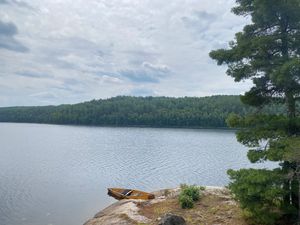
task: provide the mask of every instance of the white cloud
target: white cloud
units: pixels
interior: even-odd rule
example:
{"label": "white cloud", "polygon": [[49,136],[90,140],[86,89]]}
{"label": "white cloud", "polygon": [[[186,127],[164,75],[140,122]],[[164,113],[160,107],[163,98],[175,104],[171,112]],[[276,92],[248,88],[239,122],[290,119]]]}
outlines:
{"label": "white cloud", "polygon": [[120,79],[119,78],[106,75],[103,75],[102,78],[103,82],[107,83],[120,84],[124,82]]}
{"label": "white cloud", "polygon": [[167,73],[171,70],[170,69],[167,65],[155,65],[148,62],[143,62],[142,66],[151,70],[153,70],[157,72],[163,73]]}
{"label": "white cloud", "polygon": [[0,10],[0,22],[15,28],[13,39],[18,44],[28,51],[17,51],[11,47],[0,48],[0,106],[15,105],[35,105],[69,103],[73,103],[96,98],[106,98],[111,96],[128,94],[137,95],[196,96],[219,94],[238,94],[249,88],[249,83],[235,84],[232,79],[225,76],[225,67],[219,67],[209,58],[208,53],[213,49],[223,47],[234,37],[234,33],[240,30],[246,22],[246,18],[238,18],[229,11],[234,4],[234,0],[217,0],[213,2],[208,0],[167,1],[155,0],[68,0],[61,1],[47,0],[7,1],[0,5],[4,10]]}

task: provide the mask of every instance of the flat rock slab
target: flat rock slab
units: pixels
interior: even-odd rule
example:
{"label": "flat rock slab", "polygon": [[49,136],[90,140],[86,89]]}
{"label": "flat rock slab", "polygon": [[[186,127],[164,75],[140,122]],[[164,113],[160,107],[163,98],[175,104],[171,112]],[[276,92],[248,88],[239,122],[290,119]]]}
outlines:
{"label": "flat rock slab", "polygon": [[87,221],[84,225],[117,225],[130,225],[138,223],[148,223],[150,220],[144,216],[138,214],[139,209],[137,205],[138,204],[144,201],[142,200],[121,200],[117,202],[106,208],[100,212],[96,214],[94,218]]}
{"label": "flat rock slab", "polygon": [[110,216],[106,216],[99,218],[95,218],[91,219],[84,224],[85,225],[132,225],[134,224],[130,221],[127,221],[127,220],[119,216],[112,215]]}

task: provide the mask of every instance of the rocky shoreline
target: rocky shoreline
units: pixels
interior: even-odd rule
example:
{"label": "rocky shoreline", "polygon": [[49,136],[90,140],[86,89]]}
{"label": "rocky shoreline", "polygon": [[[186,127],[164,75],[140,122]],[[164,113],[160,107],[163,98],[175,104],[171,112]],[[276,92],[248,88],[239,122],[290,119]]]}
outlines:
{"label": "rocky shoreline", "polygon": [[187,220],[187,224],[212,224],[229,224],[242,225],[247,224],[241,216],[241,212],[236,202],[234,201],[227,188],[223,187],[215,187],[207,186],[203,192],[202,190],[202,198],[196,206],[195,209],[187,210],[180,209],[177,199],[180,192],[180,188],[170,189],[166,189],[154,192],[156,198],[152,200],[121,200],[111,205],[98,213],[91,219],[87,221],[84,225],[117,225],[158,224],[162,216],[166,213],[173,213],[180,214]]}

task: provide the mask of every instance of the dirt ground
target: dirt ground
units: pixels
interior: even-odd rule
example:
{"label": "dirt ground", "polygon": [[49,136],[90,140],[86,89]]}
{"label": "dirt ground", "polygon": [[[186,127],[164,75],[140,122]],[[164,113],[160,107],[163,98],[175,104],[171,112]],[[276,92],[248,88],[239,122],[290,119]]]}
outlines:
{"label": "dirt ground", "polygon": [[232,199],[228,191],[224,189],[225,190],[213,191],[204,191],[202,198],[199,201],[195,202],[195,205],[193,209],[181,209],[180,204],[179,206],[177,195],[169,197],[167,196],[166,200],[157,203],[151,204],[144,202],[139,203],[138,206],[140,209],[139,214],[148,218],[152,221],[147,224],[152,225],[158,224],[160,218],[167,213],[171,213],[182,216],[186,221],[188,225],[247,225],[246,221],[242,218],[242,214],[240,209],[236,203]]}

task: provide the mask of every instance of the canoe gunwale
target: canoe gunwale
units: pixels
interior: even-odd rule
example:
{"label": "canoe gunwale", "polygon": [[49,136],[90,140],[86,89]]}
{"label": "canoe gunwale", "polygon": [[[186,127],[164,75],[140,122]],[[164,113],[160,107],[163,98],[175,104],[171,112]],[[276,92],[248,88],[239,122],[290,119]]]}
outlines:
{"label": "canoe gunwale", "polygon": [[[108,188],[108,195],[113,197],[117,199],[117,200],[126,199],[135,199],[148,200],[153,199],[155,198],[154,194],[149,193],[137,190],[132,189],[114,188]],[[121,193],[125,190],[130,190],[130,195],[127,196]]]}

